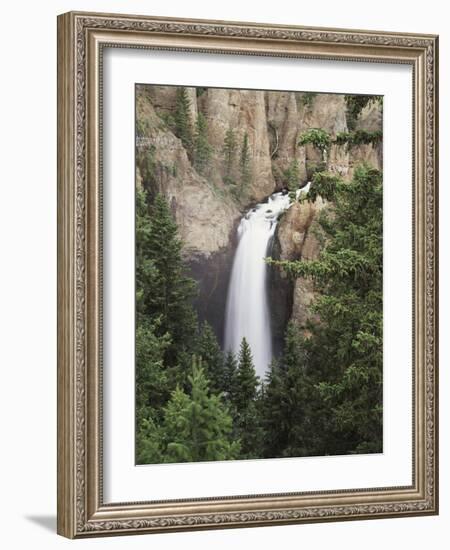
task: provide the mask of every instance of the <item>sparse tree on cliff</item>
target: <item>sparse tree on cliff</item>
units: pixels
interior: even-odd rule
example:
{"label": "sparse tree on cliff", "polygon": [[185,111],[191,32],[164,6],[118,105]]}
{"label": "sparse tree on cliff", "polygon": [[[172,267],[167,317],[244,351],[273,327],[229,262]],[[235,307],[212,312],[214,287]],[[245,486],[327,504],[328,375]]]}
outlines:
{"label": "sparse tree on cliff", "polygon": [[325,130],[321,128],[311,128],[302,133],[299,137],[298,145],[303,146],[311,144],[319,150],[322,158],[322,162],[327,162],[327,153],[329,148],[331,144],[331,137],[329,133]]}
{"label": "sparse tree on cliff", "polygon": [[294,193],[298,189],[300,181],[300,169],[299,164],[297,159],[293,159],[284,173],[284,177],[285,183],[288,188],[290,192]]}
{"label": "sparse tree on cliff", "polygon": [[228,128],[225,136],[224,143],[223,151],[224,157],[224,166],[225,172],[224,181],[227,183],[234,183],[234,174],[236,162],[237,150],[237,141],[235,132],[232,128]]}
{"label": "sparse tree on cliff", "polygon": [[247,132],[244,135],[241,149],[240,158],[240,182],[241,194],[245,192],[249,186],[251,182],[252,177],[251,164],[250,151],[249,140]]}
{"label": "sparse tree on cliff", "polygon": [[180,87],[177,89],[176,98],[175,124],[177,136],[181,139],[183,145],[190,155],[192,153],[193,145],[192,127],[190,109],[191,106],[187,91],[185,87]]}
{"label": "sparse tree on cliff", "polygon": [[206,118],[203,113],[199,112],[196,123],[196,130],[194,140],[194,165],[196,169],[200,174],[205,175],[207,172],[210,162],[212,154],[212,148],[209,143],[208,138],[208,131]]}

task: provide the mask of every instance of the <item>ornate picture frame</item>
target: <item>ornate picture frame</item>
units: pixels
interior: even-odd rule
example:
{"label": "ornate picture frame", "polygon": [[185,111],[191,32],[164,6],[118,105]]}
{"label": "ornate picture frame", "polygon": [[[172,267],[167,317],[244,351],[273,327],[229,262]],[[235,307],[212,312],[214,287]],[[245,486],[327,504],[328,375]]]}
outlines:
{"label": "ornate picture frame", "polygon": [[[173,531],[426,515],[438,514],[438,256],[438,163],[438,36],[230,22],[71,12],[58,16],[58,533],[68,538]],[[412,67],[412,127],[413,280],[412,377],[412,481],[411,485],[353,489],[329,490],[185,499],[153,500],[151,490],[146,501],[105,503],[103,497],[103,338],[102,189],[103,183],[102,124],[103,53],[106,48],[136,48],[148,51],[173,51],[289,58],[403,64]]]}

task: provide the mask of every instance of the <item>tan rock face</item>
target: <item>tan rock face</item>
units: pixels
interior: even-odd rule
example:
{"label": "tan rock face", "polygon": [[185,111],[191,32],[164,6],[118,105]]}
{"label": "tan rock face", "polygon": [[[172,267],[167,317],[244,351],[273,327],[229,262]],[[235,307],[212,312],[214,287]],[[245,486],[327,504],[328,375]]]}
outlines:
{"label": "tan rock face", "polygon": [[[320,128],[326,130],[330,135],[333,140],[338,133],[347,131],[346,109],[345,96],[332,94],[314,94],[303,107],[301,114],[300,131],[302,132],[310,128]],[[349,155],[347,149],[344,147],[333,145],[326,151],[325,158],[322,158],[322,153],[309,144],[304,147],[299,147],[299,149],[304,151],[306,167],[309,175],[321,162],[325,161],[326,169],[343,177],[347,177],[349,169]],[[305,96],[301,94],[297,94],[301,102]]]}
{"label": "tan rock face", "polygon": [[146,97],[158,113],[162,112],[175,113],[177,86],[165,86],[153,85],[151,86],[138,86],[137,98]]}
{"label": "tan rock face", "polygon": [[312,280],[301,277],[294,282],[293,301],[291,319],[297,323],[302,327],[305,327],[306,323],[314,318],[314,316],[311,311],[310,307],[314,301],[316,295],[314,291]]}
{"label": "tan rock face", "polygon": [[314,203],[304,202],[302,203],[294,203],[286,212],[280,221],[277,232],[277,236],[280,242],[281,251],[280,255],[282,260],[291,260],[301,258],[303,248],[308,231],[316,212],[316,208]]}
{"label": "tan rock face", "polygon": [[379,103],[374,101],[370,101],[362,110],[356,122],[355,127],[356,130],[365,130],[371,132],[379,130],[382,130],[383,124],[382,109]]}
{"label": "tan rock face", "polygon": [[[351,164],[349,172],[349,178],[353,177],[354,169],[359,163],[368,163],[378,170],[382,170],[383,164],[383,143],[375,146],[371,144],[364,144],[357,147],[352,147],[351,152]],[[382,108],[378,102],[371,101],[363,108],[356,122],[355,127],[356,130],[364,130],[370,132],[379,131],[383,129],[383,115]]]}
{"label": "tan rock face", "polygon": [[326,204],[319,196],[314,203],[306,201],[294,203],[285,213],[282,217],[278,225],[276,234],[280,244],[280,260],[314,259],[321,249],[313,230],[318,213],[326,206]]}
{"label": "tan rock face", "polygon": [[304,126],[311,128],[322,128],[329,132],[334,138],[337,133],[347,131],[346,110],[345,96],[334,94],[316,94],[312,100],[310,109],[306,111],[304,121]]}
{"label": "tan rock face", "polygon": [[265,105],[265,92],[261,91],[242,90],[208,89],[202,98],[202,107],[205,111],[208,124],[208,137],[214,153],[215,172],[220,175],[222,180],[225,174],[224,157],[224,146],[226,133],[230,128],[234,131],[236,139],[235,165],[234,170],[236,179],[239,179],[239,158],[245,134],[248,135],[250,158],[251,181],[247,197],[249,201],[259,202],[272,193],[275,187],[271,164]]}
{"label": "tan rock face", "polygon": [[297,99],[298,94],[294,92],[266,92],[267,116],[271,149],[271,157],[274,175],[276,182],[279,187],[282,185],[282,174],[289,166],[293,159],[297,159],[300,170],[300,181],[306,182],[306,173],[305,162],[306,160],[305,149],[297,146],[298,138],[303,126],[302,118],[303,114],[302,108]]}
{"label": "tan rock face", "polygon": [[[144,135],[138,142],[138,148],[148,155],[152,147],[155,178],[158,191],[166,196],[174,213],[184,245],[184,251],[187,256],[200,254],[206,257],[229,245],[231,235],[235,222],[240,216],[239,210],[232,200],[223,196],[203,177],[195,171],[180,140],[171,132],[156,113],[151,103],[139,97],[137,103],[137,116],[147,122]],[[137,172],[138,184],[142,179],[138,165]]]}
{"label": "tan rock face", "polygon": [[[314,231],[318,212],[327,205],[320,198],[314,203],[305,202],[293,204],[280,221],[277,230],[277,236],[280,252],[280,260],[310,260],[318,257],[320,250],[320,245]],[[313,282],[309,279],[301,277],[295,280],[293,288],[292,310],[291,318],[303,326],[311,316],[309,308],[315,297]]]}

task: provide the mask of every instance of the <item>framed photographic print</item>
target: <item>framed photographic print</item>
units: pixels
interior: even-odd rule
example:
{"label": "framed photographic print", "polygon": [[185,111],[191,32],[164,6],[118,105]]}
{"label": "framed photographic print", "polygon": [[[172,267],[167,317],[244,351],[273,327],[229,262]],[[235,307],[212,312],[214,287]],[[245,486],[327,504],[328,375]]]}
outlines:
{"label": "framed photographic print", "polygon": [[435,514],[438,510],[437,335],[437,36],[70,12],[58,17],[58,533],[71,538],[92,536]]}

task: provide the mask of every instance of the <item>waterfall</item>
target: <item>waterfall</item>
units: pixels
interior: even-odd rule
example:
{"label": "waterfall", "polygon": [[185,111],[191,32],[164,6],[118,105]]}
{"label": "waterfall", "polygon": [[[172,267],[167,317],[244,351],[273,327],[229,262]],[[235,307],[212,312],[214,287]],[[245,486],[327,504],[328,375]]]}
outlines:
{"label": "waterfall", "polygon": [[[256,373],[262,380],[272,359],[272,344],[271,323],[267,287],[267,273],[268,267],[264,259],[268,254],[270,244],[278,222],[279,215],[290,207],[290,199],[287,193],[278,192],[270,196],[266,202],[259,204],[244,215],[238,227],[238,244],[234,258],[228,290],[225,323],[225,350],[237,354],[244,336],[248,342],[252,352]],[[309,183],[302,189],[297,191],[297,195],[308,191]]]}

